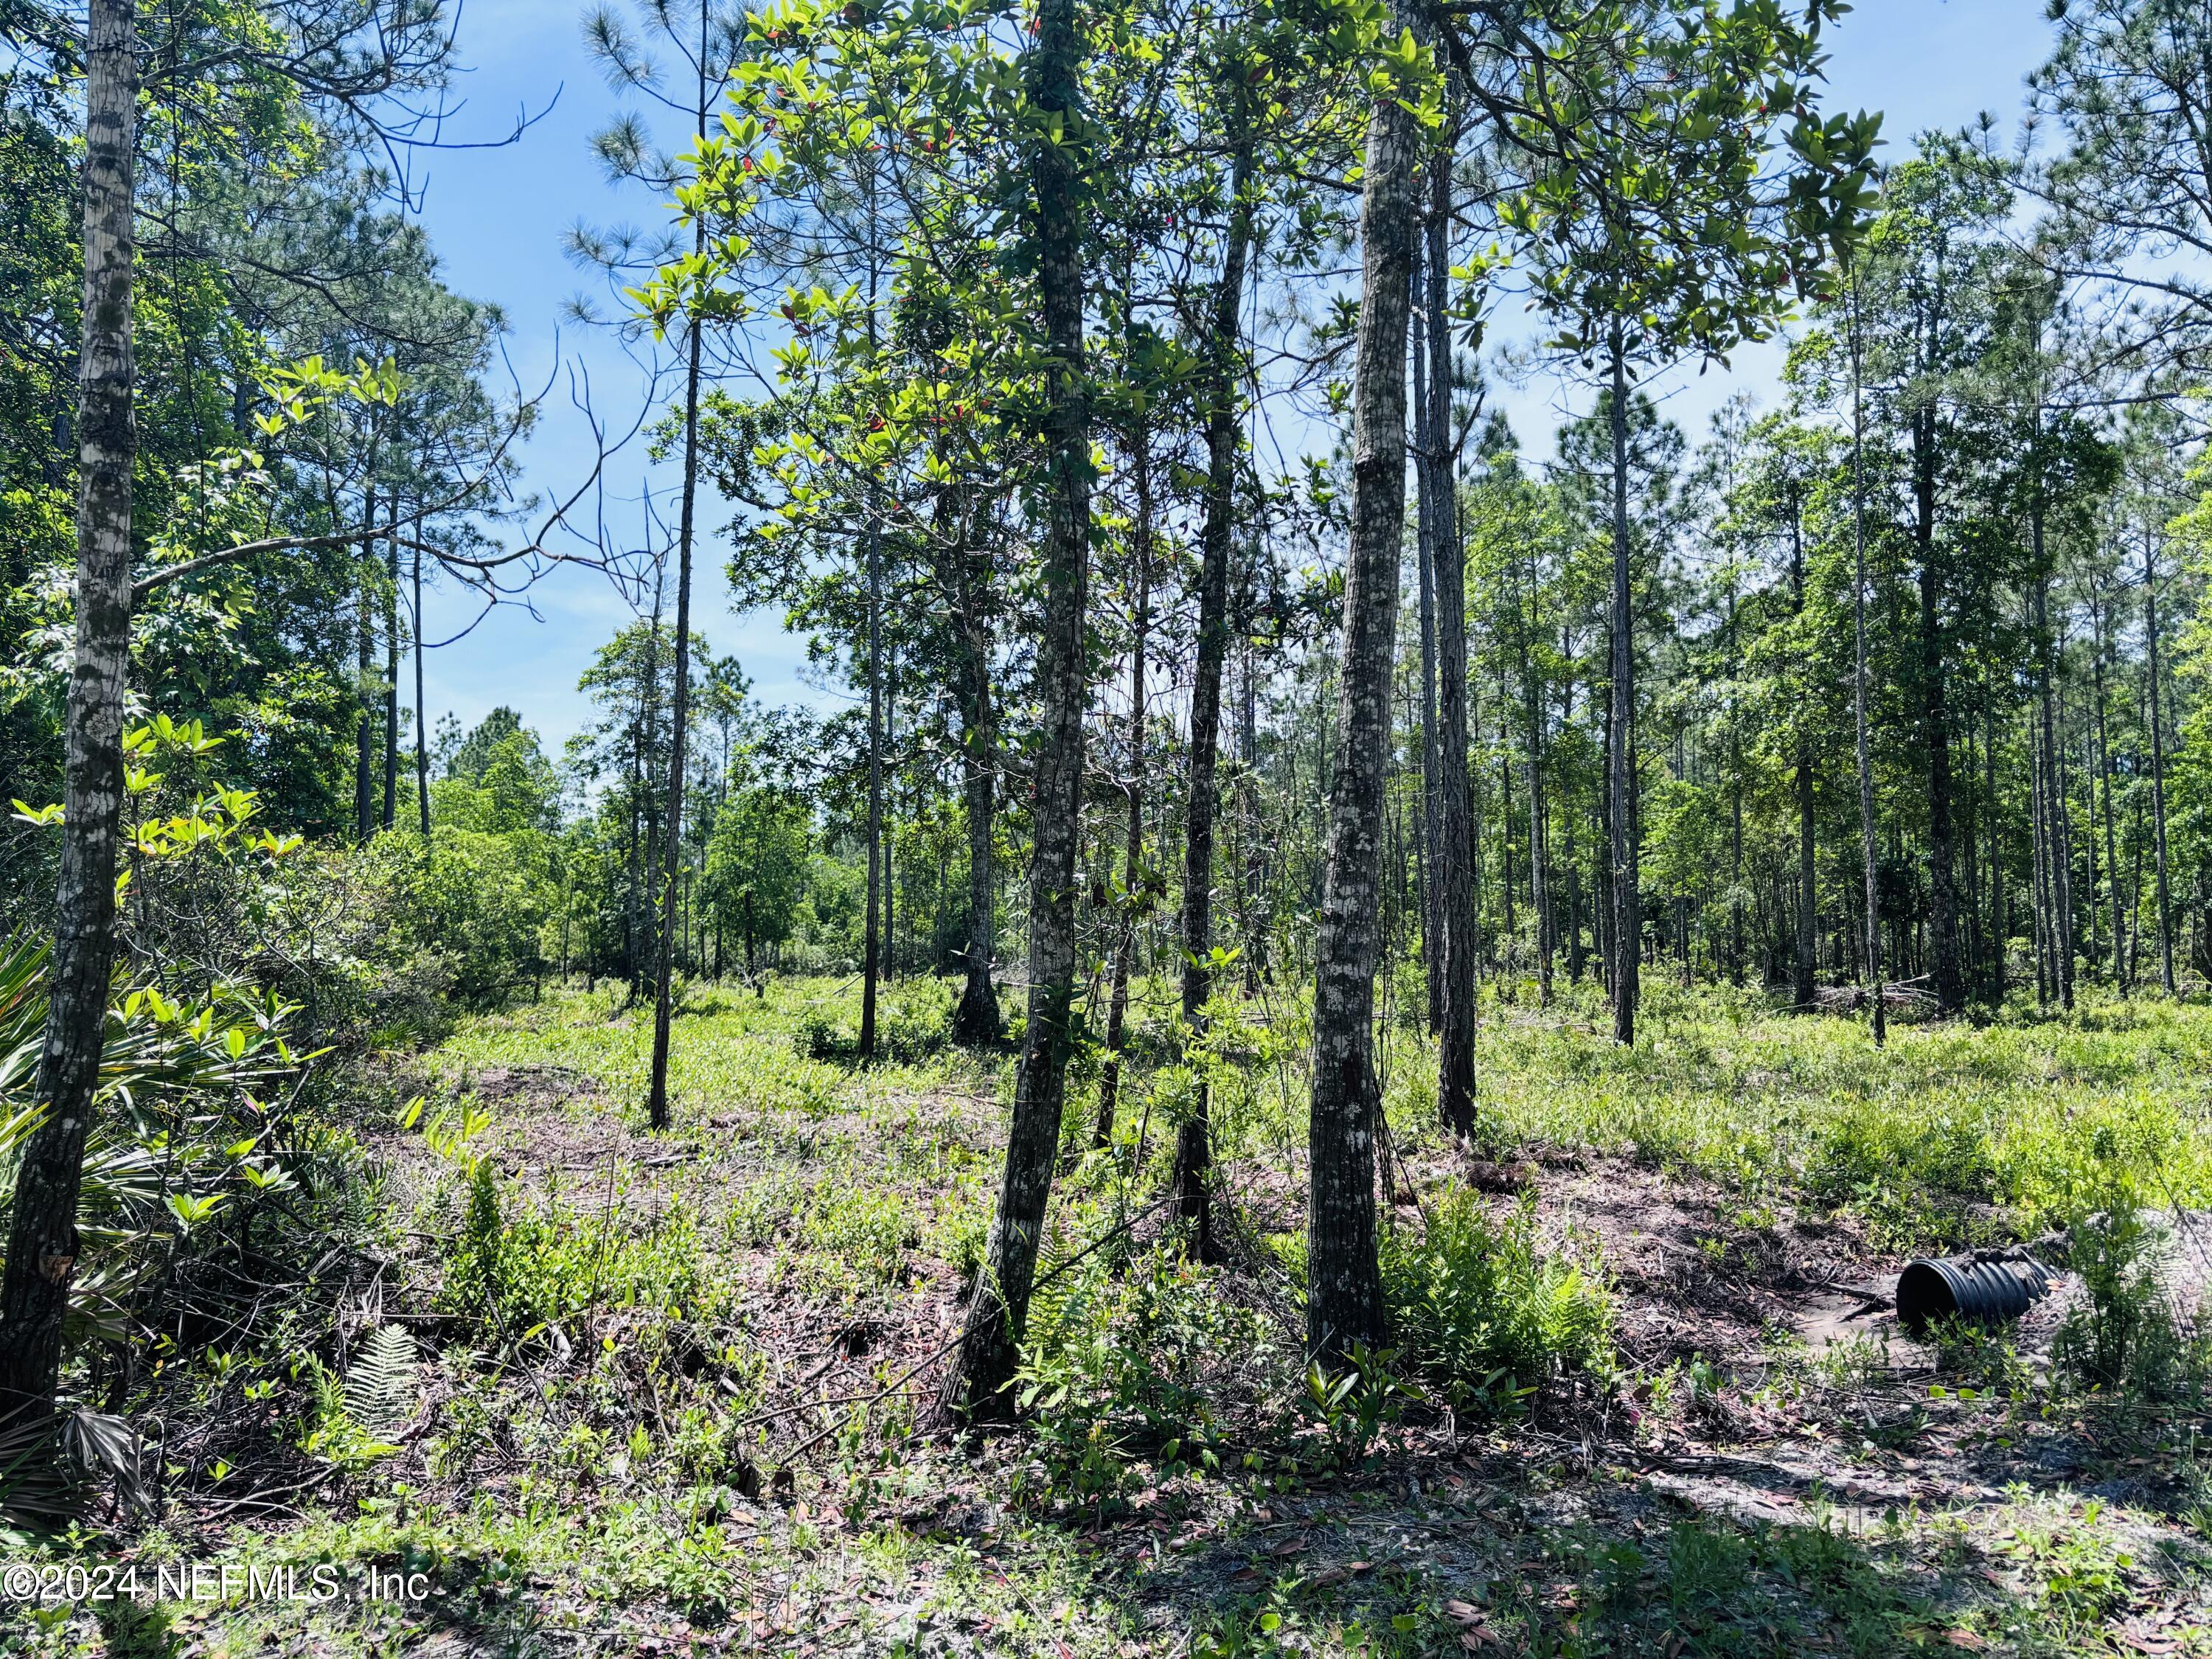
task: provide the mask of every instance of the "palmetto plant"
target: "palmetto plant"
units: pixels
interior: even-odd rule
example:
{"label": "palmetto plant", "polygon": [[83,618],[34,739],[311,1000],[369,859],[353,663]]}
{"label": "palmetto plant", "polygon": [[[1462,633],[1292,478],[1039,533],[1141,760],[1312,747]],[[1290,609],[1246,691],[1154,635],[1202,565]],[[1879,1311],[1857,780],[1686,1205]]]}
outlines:
{"label": "palmetto plant", "polygon": [[[240,1194],[275,1190],[290,1181],[273,1146],[282,1115],[266,1093],[299,1072],[301,1062],[282,1035],[292,1008],[278,1000],[223,989],[189,1003],[147,987],[118,991],[106,1017],[94,1124],[88,1139],[78,1211],[80,1259],[72,1283],[65,1340],[73,1350],[88,1342],[131,1340],[136,1295],[185,1235],[215,1220]],[[48,951],[44,941],[20,935],[0,942],[0,1249],[8,1236],[21,1150],[46,1109],[33,1096],[46,1025]],[[52,1472],[48,1422],[0,1423],[0,1510],[28,1516],[65,1508],[69,1485]],[[64,1421],[74,1462],[106,1467],[130,1484],[136,1439],[118,1419],[79,1407]]]}

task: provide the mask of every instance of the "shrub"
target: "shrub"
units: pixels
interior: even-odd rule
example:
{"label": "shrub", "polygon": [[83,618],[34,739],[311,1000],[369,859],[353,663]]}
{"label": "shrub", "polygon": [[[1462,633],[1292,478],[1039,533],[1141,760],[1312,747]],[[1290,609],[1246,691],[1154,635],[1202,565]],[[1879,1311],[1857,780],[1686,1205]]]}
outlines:
{"label": "shrub", "polygon": [[1599,1273],[1540,1249],[1533,1195],[1494,1223],[1472,1193],[1454,1188],[1435,1206],[1424,1231],[1395,1231],[1385,1237],[1382,1273],[1400,1358],[1456,1409],[1503,1412],[1546,1382],[1575,1371],[1606,1375],[1611,1369],[1613,1313],[1611,1295]]}
{"label": "shrub", "polygon": [[448,1314],[477,1319],[502,1340],[517,1340],[541,1328],[611,1304],[697,1308],[703,1282],[701,1253],[693,1224],[681,1212],[671,1214],[649,1237],[613,1236],[606,1224],[579,1223],[555,1208],[507,1203],[491,1159],[477,1158],[469,1168],[463,1216],[447,1249],[440,1303]]}
{"label": "shrub", "polygon": [[[882,992],[877,1008],[878,1054],[882,1058],[905,1064],[922,1060],[950,1046],[950,1024],[954,1000],[951,988],[940,981],[911,981]],[[851,1064],[858,1054],[857,1014],[847,1017],[824,1005],[811,1004],[801,1010],[795,1022],[793,1041],[798,1052],[808,1060]]]}
{"label": "shrub", "polygon": [[2173,1399],[2201,1394],[2208,1366],[2207,1342],[2196,1321],[2178,1307],[2162,1267],[2169,1238],[2166,1228],[2142,1207],[2133,1173],[2116,1166],[2109,1167],[2099,1205],[2073,1218],[2067,1266],[2081,1278],[2085,1296],[2069,1310],[2052,1346],[2053,1374],[2063,1388],[2090,1389],[2150,1399]]}
{"label": "shrub", "polygon": [[949,1047],[954,996],[949,983],[933,979],[905,983],[888,997],[881,1012],[883,1049],[891,1060],[904,1062],[917,1061]]}
{"label": "shrub", "polygon": [[898,1190],[854,1183],[850,1178],[824,1176],[791,1217],[798,1244],[812,1255],[809,1276],[823,1288],[851,1293],[904,1282],[910,1272],[910,1254],[921,1241],[921,1218],[908,1196]]}
{"label": "shrub", "polygon": [[842,1029],[834,1013],[820,1005],[810,1005],[802,1010],[794,1024],[794,1042],[799,1052],[808,1060],[828,1062],[849,1057],[854,1042]]}
{"label": "shrub", "polygon": [[[283,1109],[264,1099],[295,1077],[301,1063],[284,1042],[293,1009],[280,1001],[222,989],[200,1000],[171,1000],[150,986],[116,996],[103,1028],[97,1119],[86,1144],[76,1216],[85,1256],[70,1283],[66,1335],[72,1349],[92,1338],[121,1344],[137,1324],[140,1291],[191,1257],[195,1236],[260,1207],[265,1196],[295,1186],[292,1166],[306,1160]],[[0,943],[0,1246],[6,1242],[24,1146],[46,1112],[34,1094],[47,1006],[48,947],[21,937]]]}
{"label": "shrub", "polygon": [[1101,1251],[1055,1283],[1040,1286],[1017,1384],[1020,1404],[1032,1414],[1040,1453],[1055,1488],[1088,1501],[1116,1496],[1134,1480],[1139,1460],[1152,1460],[1162,1474],[1187,1465],[1213,1467],[1220,1430],[1210,1400],[1224,1376],[1264,1349],[1250,1316],[1222,1296],[1216,1276],[1189,1263],[1178,1250],[1164,1247],[1146,1252],[1118,1268],[1111,1252]]}
{"label": "shrub", "polygon": [[500,1006],[543,968],[538,946],[541,928],[553,910],[556,896],[544,836],[529,830],[503,835],[442,828],[427,848],[417,834],[400,831],[379,837],[368,852],[370,880],[380,896],[383,925],[375,953],[389,975],[402,985],[418,981],[434,995],[442,994],[465,1009],[482,1010]]}

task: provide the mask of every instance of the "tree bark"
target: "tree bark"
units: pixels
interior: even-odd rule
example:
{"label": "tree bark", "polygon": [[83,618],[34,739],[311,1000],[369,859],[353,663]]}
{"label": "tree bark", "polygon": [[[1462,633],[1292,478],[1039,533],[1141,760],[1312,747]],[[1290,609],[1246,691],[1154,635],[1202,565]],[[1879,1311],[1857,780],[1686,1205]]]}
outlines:
{"label": "tree bark", "polygon": [[2093,662],[2098,756],[2112,941],[2112,956],[2114,983],[2124,998],[2130,992],[2120,896],[2120,875],[2112,798],[2112,773],[2108,731],[2105,665],[2106,641],[2101,597],[2093,587],[2091,600],[2093,630]]}
{"label": "tree bark", "polygon": [[[1729,681],[1724,707],[1729,747],[1730,806],[1730,878],[1729,975],[1731,986],[1741,986],[1744,963],[1744,910],[1742,898],[1744,851],[1743,784],[1744,779],[1741,713],[1735,698],[1742,669],[1738,630],[1738,599],[1736,568],[1732,560],[1728,566],[1725,615]],[[1727,490],[1734,492],[1732,461]]]}
{"label": "tree bark", "polygon": [[[672,666],[671,751],[655,989],[654,1024],[648,1088],[648,1121],[655,1131],[669,1128],[672,1116],[668,1088],[675,944],[680,913],[685,777],[688,763],[690,617],[698,463],[697,437],[703,330],[700,318],[689,319],[684,408],[683,474],[678,528],[678,574]],[[708,109],[708,40],[709,9],[702,6],[695,131],[703,137]],[[704,256],[706,222],[703,214],[695,222],[695,258]]]}
{"label": "tree bark", "polygon": [[2074,1002],[2073,926],[2070,840],[2064,817],[2057,722],[2054,717],[2056,649],[2050,625],[2042,450],[2044,446],[2043,411],[2039,404],[2034,410],[2030,443],[2035,467],[2031,498],[2031,550],[2035,570],[2034,605],[2038,661],[2039,716],[2043,757],[2043,816],[2045,848],[2045,863],[2050,903],[2047,933],[2056,988],[2063,1010],[2071,1011]]}
{"label": "tree bark", "polygon": [[[1076,968],[1075,893],[1084,755],[1085,592],[1091,529],[1091,413],[1084,345],[1084,187],[1074,150],[1066,143],[1037,143],[1031,163],[1038,289],[1048,356],[1045,379],[1046,532],[1040,561],[1045,595],[1036,665],[1040,722],[1035,767],[1027,1013],[1002,1185],[983,1270],[969,1307],[945,1402],[955,1411],[979,1414],[1006,1412],[1025,1322],[1061,1121]],[[1073,0],[1041,0],[1030,67],[1030,100],[1041,114],[1078,126],[1082,52]]]}
{"label": "tree bark", "polygon": [[2053,956],[2051,945],[2051,886],[2049,872],[2049,843],[2045,792],[2045,758],[2039,731],[2032,713],[2023,722],[2027,742],[2031,843],[2031,884],[2034,930],[2033,936],[2039,1006],[2047,1006],[2053,990]]}
{"label": "tree bark", "polygon": [[[1798,1010],[1809,1012],[1816,1005],[1817,915],[1815,791],[1810,732],[1809,685],[1802,687],[1794,770],[1798,821],[1798,875],[1794,1000]],[[1791,510],[1791,570],[1793,614],[1802,618],[1805,600],[1805,578],[1801,508],[1793,500]]]}
{"label": "tree bark", "polygon": [[1363,277],[1353,392],[1353,482],[1336,723],[1318,929],[1309,1142],[1308,1347],[1319,1360],[1335,1361],[1382,1339],[1386,1322],[1376,1249],[1376,1128],[1381,1105],[1371,1050],[1379,872],[1405,502],[1407,341],[1415,225],[1416,123],[1391,94],[1376,100],[1367,132],[1362,210]]}
{"label": "tree bark", "polygon": [[[1426,457],[1436,516],[1434,544],[1439,696],[1437,775],[1438,914],[1443,959],[1442,1018],[1439,1032],[1438,1104],[1443,1122],[1455,1134],[1471,1137],[1475,1127],[1475,1015],[1477,930],[1471,867],[1474,845],[1471,828],[1464,555],[1459,533],[1455,469],[1451,460],[1451,349],[1446,304],[1451,204],[1449,149],[1431,160],[1425,270],[1431,447]],[[1533,878],[1539,954],[1543,951],[1543,897],[1540,873]],[[1540,842],[1541,825],[1531,821],[1532,848]]]}
{"label": "tree bark", "polygon": [[[1577,835],[1577,813],[1567,804],[1564,814],[1564,863],[1567,888],[1567,958],[1571,981],[1579,986],[1583,975],[1586,957],[1582,911],[1581,871]],[[1561,731],[1571,729],[1574,683],[1570,673],[1562,684]],[[1571,661],[1571,651],[1563,648],[1563,659]]]}
{"label": "tree bark", "polygon": [[645,644],[632,785],[628,909],[625,970],[629,981],[625,1006],[634,1005],[643,994],[650,940],[650,907],[644,891],[657,856],[658,814],[652,761],[657,747],[660,627],[665,591],[665,563],[657,559],[654,572],[655,588]]}
{"label": "tree bark", "polygon": [[1556,945],[1550,887],[1547,806],[1543,787],[1544,752],[1542,701],[1528,644],[1533,628],[1536,576],[1533,551],[1529,552],[1527,589],[1516,594],[1518,653],[1527,732],[1525,761],[1529,804],[1532,903],[1534,912],[1539,1007],[1549,1008],[1553,999],[1553,959]]}
{"label": "tree bark", "polygon": [[[422,586],[422,554],[419,546],[414,550],[411,570],[411,614],[415,695],[415,768],[417,788],[419,830],[427,847],[433,836],[427,744],[427,719],[424,685],[424,647]],[[417,515],[415,538],[418,544],[422,538],[422,522]],[[564,908],[564,961],[566,953],[566,912]]]}
{"label": "tree bark", "polygon": [[[1239,431],[1237,382],[1241,363],[1240,315],[1254,223],[1251,181],[1255,154],[1248,135],[1249,111],[1235,104],[1229,225],[1208,344],[1207,473],[1201,526],[1198,633],[1191,704],[1190,770],[1186,811],[1181,1000],[1183,1021],[1194,1037],[1204,1029],[1204,1008],[1211,995],[1212,914],[1221,693],[1229,641],[1227,605]],[[1173,1176],[1176,1214],[1188,1230],[1189,1249],[1202,1261],[1220,1258],[1212,1223],[1210,1103],[1201,1079],[1189,1117],[1178,1128]]]}
{"label": "tree bark", "polygon": [[1865,962],[1871,1003],[1871,1028],[1875,1046],[1881,1047],[1887,1033],[1881,929],[1878,842],[1869,728],[1865,478],[1863,459],[1863,348],[1859,324],[1859,299],[1855,272],[1851,284],[1850,316],[1852,394],[1851,453],[1853,500],[1854,725],[1863,865]]}
{"label": "tree bark", "polygon": [[358,550],[356,611],[356,643],[355,810],[356,842],[366,845],[375,829],[374,791],[374,720],[371,698],[374,611],[371,573],[374,567],[373,535],[376,524],[377,494],[372,483],[363,504],[363,538]]}
{"label": "tree bark", "polygon": [[1269,902],[1267,891],[1267,840],[1261,825],[1258,809],[1256,649],[1248,636],[1243,645],[1239,684],[1239,755],[1238,799],[1246,846],[1242,873],[1244,984],[1248,996],[1256,996],[1263,977],[1272,977],[1267,959]]}
{"label": "tree bark", "polygon": [[[866,878],[862,972],[862,1006],[857,1047],[861,1060],[873,1060],[877,1046],[878,1000],[883,950],[890,912],[884,868],[883,816],[884,688],[882,669],[882,565],[881,528],[872,483],[868,492],[866,562],[867,592],[868,707],[868,784],[866,834]],[[872,352],[876,342],[877,278],[873,243],[875,234],[874,179],[872,172],[868,180],[868,221],[871,241],[868,276],[868,332]]]}
{"label": "tree bark", "polygon": [[1628,436],[1628,392],[1621,325],[1616,319],[1609,336],[1613,483],[1610,656],[1612,700],[1607,736],[1608,771],[1611,781],[1608,831],[1613,909],[1614,969],[1613,991],[1615,1040],[1624,1045],[1632,1044],[1638,999],[1641,932],[1638,852],[1636,845],[1632,732],[1634,704],[1631,548],[1627,500]]}
{"label": "tree bark", "polygon": [[115,884],[125,796],[121,738],[131,630],[133,469],[137,450],[132,324],[137,58],[133,0],[88,0],[83,179],[83,293],[79,362],[77,550],[75,652],[67,692],[64,816],[45,1035],[35,1094],[47,1109],[21,1147],[0,1297],[0,1419],[50,1413],[58,1395],[64,1315],[81,1247],[76,1225],[84,1148],[94,1105],[106,1008],[116,952]]}
{"label": "tree bark", "polygon": [[[884,985],[898,977],[898,826],[890,820],[898,806],[898,642],[894,640],[883,665],[883,757],[891,777],[883,787],[883,809],[875,840],[883,842],[883,950],[878,956]],[[875,615],[883,615],[883,602],[878,601]]]}
{"label": "tree bark", "polygon": [[974,565],[979,556],[964,537],[953,550],[958,686],[961,708],[963,783],[969,842],[968,911],[963,992],[953,1018],[954,1041],[974,1047],[997,1042],[1004,1030],[994,981],[995,748],[989,633]]}
{"label": "tree bark", "polygon": [[1129,774],[1127,782],[1127,812],[1120,915],[1117,920],[1094,1146],[1101,1149],[1111,1145],[1115,1117],[1130,981],[1136,942],[1136,920],[1143,893],[1143,811],[1146,703],[1146,659],[1151,631],[1151,566],[1153,538],[1149,423],[1139,417],[1132,456],[1136,510],[1132,552],[1136,569],[1136,590],[1132,618],[1130,684],[1131,701],[1127,729]]}
{"label": "tree bark", "polygon": [[[1426,1021],[1430,1030],[1440,1030],[1443,1020],[1444,964],[1442,933],[1438,776],[1439,743],[1436,708],[1437,658],[1435,575],[1437,556],[1439,514],[1434,494],[1435,472],[1429,458],[1435,444],[1428,394],[1424,308],[1416,305],[1409,314],[1411,372],[1413,386],[1412,422],[1416,451],[1417,552],[1420,665],[1419,730],[1422,786],[1422,892],[1421,939],[1427,996]],[[1422,263],[1418,247],[1411,281],[1418,287]]]}
{"label": "tree bark", "polygon": [[[2066,693],[2057,682],[2057,672],[2054,669],[2048,699],[2048,727],[2043,736],[2051,755],[2051,852],[2057,877],[2057,937],[2059,940],[2059,1006],[2071,1010],[2075,991],[2075,903],[2073,896],[2073,811],[2066,804]],[[2061,660],[2066,653],[2066,640],[2060,636],[2054,645]]]}
{"label": "tree bark", "polygon": [[2145,524],[2144,580],[2148,652],[2148,697],[2152,756],[2152,788],[2154,846],[2154,877],[2160,958],[2161,988],[2170,998],[2177,993],[2172,920],[2160,691],[2160,635],[2157,607],[2155,544],[2148,524]]}
{"label": "tree bark", "polygon": [[387,546],[385,617],[386,649],[385,653],[383,788],[380,820],[381,828],[388,831],[395,828],[399,752],[399,666],[400,647],[399,605],[400,562],[398,495],[395,489],[388,502],[390,535]]}
{"label": "tree bark", "polygon": [[2140,973],[2140,952],[2142,931],[2140,923],[2142,894],[2142,866],[2144,842],[2142,803],[2140,793],[2131,791],[2134,806],[2134,820],[2130,838],[2130,852],[2129,885],[2129,913],[2138,920],[2130,933],[2127,973],[2130,985]]}
{"label": "tree bark", "polygon": [[1955,1014],[1965,1004],[1954,872],[1954,789],[1941,610],[1944,593],[1935,534],[1936,444],[1936,416],[1931,405],[1914,413],[1911,431],[1916,514],[1915,532],[1919,568],[1920,630],[1923,738],[1929,779],[1929,913],[1934,975],[1939,1013]]}

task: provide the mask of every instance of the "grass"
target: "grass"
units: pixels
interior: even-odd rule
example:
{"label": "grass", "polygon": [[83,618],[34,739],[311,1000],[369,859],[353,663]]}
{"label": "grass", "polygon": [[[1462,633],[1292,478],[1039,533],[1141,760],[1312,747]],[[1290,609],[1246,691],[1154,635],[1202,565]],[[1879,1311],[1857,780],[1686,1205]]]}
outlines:
{"label": "grass", "polygon": [[1491,1007],[1477,1058],[1485,1100],[1505,1139],[1603,1147],[1662,1169],[1695,1172],[1748,1196],[1797,1190],[1823,1203],[1866,1211],[1900,1249],[1968,1243],[1973,1205],[2003,1206],[2023,1233],[2064,1218],[2113,1158],[2156,1170],[2166,1201],[2194,1209],[2212,1204],[2212,1136],[2203,1132],[2205,1081],[2212,1076],[2212,1022],[2203,1010],[2142,997],[2124,1001],[2091,992],[2072,1018],[2039,1020],[2022,1006],[1996,1024],[1896,1024],[1879,1051],[1862,1023],[1780,1014],[1763,998],[1712,988],[1694,995],[1662,986],[1652,991],[1637,1048],[1625,1052],[1601,1039],[1602,1006],[1588,988],[1547,1018],[1523,1006]]}
{"label": "grass", "polygon": [[[59,1598],[0,1616],[0,1648],[46,1656],[717,1651],[1139,1655],[1852,1655],[2212,1651],[2198,1609],[2212,1583],[2211,1502],[2190,1402],[2072,1382],[2006,1337],[1957,1333],[1924,1357],[1865,1340],[1814,1354],[1757,1318],[1654,1346],[1638,1320],[1741,1304],[1805,1239],[1863,1275],[1904,1252],[2023,1237],[2076,1217],[2127,1170],[2152,1203],[2212,1207],[2202,1102],[2212,1077],[2212,1011],[2091,997],[2071,1018],[1898,1027],[1881,1052],[1855,1023],[1784,1016],[1755,994],[1655,987],[1638,1048],[1616,1050],[1587,987],[1545,1010],[1487,989],[1479,1054],[1486,1157],[1519,1191],[1482,1194],[1434,1127],[1425,1042],[1394,1016],[1382,1060],[1402,1182],[1388,1233],[1401,1346],[1342,1378],[1309,1375],[1297,1341],[1305,1015],[1293,996],[1230,1006],[1185,1066],[1161,1066],[1168,988],[1146,983],[1115,1146],[1088,1152],[1098,1068],[1079,1065],[1024,1382],[1028,1425],[965,1444],[925,1432],[928,1384],[979,1257],[996,1187],[1009,1060],[945,1045],[945,987],[893,987],[881,1064],[854,1063],[850,986],[781,980],[766,994],[695,987],[675,1024],[673,1132],[642,1125],[648,1017],[576,991],[473,1021],[363,1095],[363,1267],[331,1325],[172,1345],[166,1510],[15,1543],[27,1561],[325,1568],[344,1592],[329,1603],[228,1597],[137,1605]],[[1221,1270],[1188,1263],[1145,1214],[1200,1078],[1249,1254]],[[1687,1230],[1656,1278],[1587,1212],[1608,1189]],[[427,1104],[404,1127],[385,1101],[421,1091]],[[423,1599],[362,1599],[394,1574]],[[383,1369],[345,1387],[372,1337]]]}

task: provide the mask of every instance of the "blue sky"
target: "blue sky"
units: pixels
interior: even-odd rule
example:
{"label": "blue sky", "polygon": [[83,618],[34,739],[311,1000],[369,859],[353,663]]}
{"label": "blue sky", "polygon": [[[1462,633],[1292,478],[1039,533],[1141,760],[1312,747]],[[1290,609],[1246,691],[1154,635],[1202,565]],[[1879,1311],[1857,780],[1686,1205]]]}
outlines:
{"label": "blue sky", "polygon": [[[465,128],[478,135],[504,131],[519,111],[551,108],[512,147],[430,155],[423,216],[454,289],[502,306],[510,319],[509,353],[521,383],[535,390],[564,355],[590,366],[596,392],[611,413],[636,407],[635,382],[618,353],[561,321],[563,301],[597,285],[562,255],[562,235],[574,223],[654,225],[664,210],[641,192],[608,186],[586,144],[619,106],[583,46],[582,8],[568,0],[468,0],[461,21]],[[1837,106],[1882,109],[1893,156],[1923,129],[1960,125],[1986,109],[2014,130],[2026,76],[2046,52],[2043,0],[1863,0],[1832,33],[1831,96]],[[519,608],[498,611],[461,645],[428,655],[426,690],[433,724],[447,710],[471,723],[501,702],[516,705],[556,749],[588,715],[575,684],[595,649],[629,614],[602,576],[571,568],[552,574],[533,593],[534,615]],[[725,543],[710,535],[701,542],[694,624],[715,650],[738,655],[762,701],[825,702],[826,694],[803,678],[804,641],[784,633],[778,614],[733,614],[722,575]],[[1653,384],[1670,415],[1695,439],[1722,398],[1739,386],[1770,401],[1779,353],[1771,349],[1741,353],[1729,373],[1682,374]],[[563,494],[592,456],[581,424],[556,397],[526,455],[527,488]],[[1504,404],[1525,442],[1537,448],[1583,393],[1540,381],[1504,394]],[[428,623],[434,639],[474,613],[457,594],[434,602]],[[647,465],[641,455],[618,462],[609,489],[635,496]],[[728,514],[710,503],[702,524],[717,529]]]}

